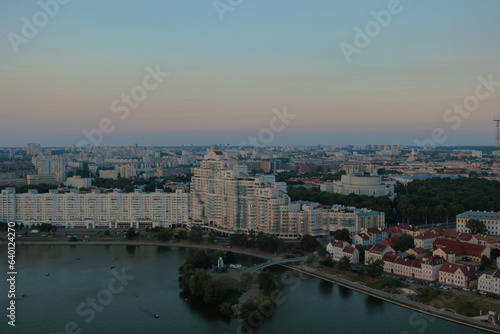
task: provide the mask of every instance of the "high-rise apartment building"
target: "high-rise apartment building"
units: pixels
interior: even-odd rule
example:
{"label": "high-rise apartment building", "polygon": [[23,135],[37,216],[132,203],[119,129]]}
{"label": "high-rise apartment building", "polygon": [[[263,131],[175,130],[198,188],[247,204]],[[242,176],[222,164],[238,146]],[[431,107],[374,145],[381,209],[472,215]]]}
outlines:
{"label": "high-rise apartment building", "polygon": [[290,199],[286,192],[286,183],[275,182],[275,177],[271,175],[263,175],[250,178],[247,166],[238,164],[237,152],[228,151],[224,152],[212,147],[207,152],[199,167],[194,169],[191,185],[191,213],[194,223],[202,223],[224,232],[248,231],[252,230],[278,234],[280,233],[281,206],[289,203]]}
{"label": "high-rise apartment building", "polygon": [[54,174],[54,179],[58,182],[64,182],[66,179],[66,159],[62,156],[53,156],[47,157],[43,156],[41,157],[33,157],[32,161],[36,168],[39,175],[47,175]]}

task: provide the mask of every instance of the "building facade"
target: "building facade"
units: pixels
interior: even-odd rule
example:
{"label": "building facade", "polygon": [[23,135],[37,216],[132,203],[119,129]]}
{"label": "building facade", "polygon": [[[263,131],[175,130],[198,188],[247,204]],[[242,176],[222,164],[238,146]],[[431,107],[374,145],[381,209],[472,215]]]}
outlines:
{"label": "building facade", "polygon": [[473,211],[469,211],[460,214],[456,216],[457,226],[457,232],[461,232],[470,233],[470,230],[466,226],[467,222],[472,219],[476,219],[481,221],[485,223],[489,235],[500,235],[500,212]]}
{"label": "building facade", "polygon": [[2,221],[13,221],[27,225],[43,223],[50,223],[56,226],[72,228],[77,227],[95,228],[100,227],[118,228],[135,227],[153,227],[160,226],[167,227],[187,224],[189,212],[189,194],[179,190],[174,193],[166,193],[159,191],[152,193],[142,193],[137,191],[133,193],[123,193],[116,191],[104,194],[97,191],[90,193],[80,193],[76,191],[61,193],[55,189],[45,194],[40,194],[35,190],[22,194],[16,194],[13,188],[3,190],[0,199],[1,208],[0,217]]}

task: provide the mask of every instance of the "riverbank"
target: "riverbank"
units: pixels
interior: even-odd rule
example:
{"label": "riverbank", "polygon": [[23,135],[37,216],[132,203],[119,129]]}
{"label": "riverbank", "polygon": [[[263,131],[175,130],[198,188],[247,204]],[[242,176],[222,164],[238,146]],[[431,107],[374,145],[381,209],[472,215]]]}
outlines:
{"label": "riverbank", "polygon": [[[477,329],[494,333],[498,333],[500,331],[500,327],[463,316],[451,313],[447,311],[434,308],[422,304],[405,298],[401,296],[389,294],[379,290],[374,289],[334,276],[324,273],[319,272],[314,269],[309,268],[302,265],[296,266],[285,264],[281,264],[286,268],[300,272],[356,291],[385,301],[421,313],[446,320]],[[414,319],[413,322],[418,326],[422,323]],[[412,319],[408,320],[412,323]]]}

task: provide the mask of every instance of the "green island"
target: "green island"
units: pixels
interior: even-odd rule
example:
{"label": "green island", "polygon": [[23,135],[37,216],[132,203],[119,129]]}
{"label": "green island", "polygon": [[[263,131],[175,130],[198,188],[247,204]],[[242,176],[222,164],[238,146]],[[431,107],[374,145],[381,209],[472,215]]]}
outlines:
{"label": "green island", "polygon": [[[206,304],[215,306],[223,316],[230,318],[248,318],[257,317],[262,322],[262,313],[256,310],[270,310],[275,308],[274,302],[284,286],[270,271],[248,271],[241,268],[229,268],[226,264],[235,264],[235,257],[233,251],[211,250],[196,249],[178,269],[179,276],[179,286],[183,291],[187,301],[191,298],[198,298]],[[221,259],[225,265],[220,266]]]}

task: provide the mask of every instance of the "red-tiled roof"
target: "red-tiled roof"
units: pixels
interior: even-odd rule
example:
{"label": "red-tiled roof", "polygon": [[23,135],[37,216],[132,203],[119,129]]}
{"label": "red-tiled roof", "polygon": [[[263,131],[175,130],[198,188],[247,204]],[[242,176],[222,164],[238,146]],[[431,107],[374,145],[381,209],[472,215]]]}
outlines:
{"label": "red-tiled roof", "polygon": [[458,271],[460,271],[463,275],[468,277],[471,276],[475,276],[476,270],[471,266],[467,266],[462,264],[452,263],[444,263],[439,270],[439,272],[442,272],[454,274]]}
{"label": "red-tiled roof", "polygon": [[346,246],[343,250],[344,254],[345,253],[353,254],[356,249],[355,247],[351,246]]}
{"label": "red-tiled roof", "polygon": [[395,247],[399,240],[399,237],[392,237],[390,238],[385,238],[381,243],[381,244],[392,247],[393,248]]}
{"label": "red-tiled roof", "polygon": [[432,256],[427,257],[423,257],[422,259],[422,263],[428,265],[435,266],[433,265],[438,265],[444,263],[444,259],[442,257],[438,256]]}
{"label": "red-tiled roof", "polygon": [[414,251],[418,254],[424,254],[428,251],[421,247],[415,247],[417,248],[413,248],[413,252]]}
{"label": "red-tiled roof", "polygon": [[380,244],[375,244],[375,245],[367,247],[367,249],[366,250],[371,253],[380,254],[381,254],[385,251],[388,246]]}
{"label": "red-tiled roof", "polygon": [[446,254],[450,254],[452,252],[457,255],[469,255],[477,257],[481,257],[482,254],[487,246],[470,244],[448,239],[441,239],[437,238],[433,243],[433,247],[439,248],[443,250]]}
{"label": "red-tiled roof", "polygon": [[434,238],[438,238],[439,236],[439,235],[433,232],[431,232],[427,231],[414,237],[414,239],[423,240],[431,239]]}

